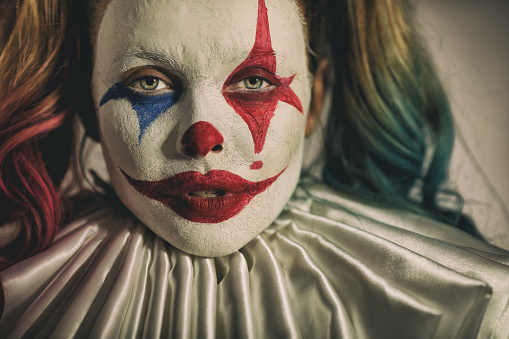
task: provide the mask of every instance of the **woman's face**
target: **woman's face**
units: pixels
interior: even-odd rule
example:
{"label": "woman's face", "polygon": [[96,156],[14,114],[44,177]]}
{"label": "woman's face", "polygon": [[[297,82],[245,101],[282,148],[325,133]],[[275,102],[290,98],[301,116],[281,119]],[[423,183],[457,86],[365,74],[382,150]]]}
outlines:
{"label": "woman's face", "polygon": [[268,226],[278,215],[294,190],[300,174],[305,124],[310,98],[311,77],[308,73],[304,29],[298,6],[291,0],[178,0],[112,0],[107,7],[98,32],[92,84],[103,149],[113,185],[122,202],[145,224],[162,238],[183,251],[200,256],[220,256],[238,250]]}

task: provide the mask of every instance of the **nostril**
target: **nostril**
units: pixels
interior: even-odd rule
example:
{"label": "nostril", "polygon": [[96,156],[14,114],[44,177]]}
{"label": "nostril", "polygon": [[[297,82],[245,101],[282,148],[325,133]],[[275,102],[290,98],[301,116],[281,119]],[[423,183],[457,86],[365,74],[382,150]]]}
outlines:
{"label": "nostril", "polygon": [[204,157],[210,152],[217,153],[221,152],[223,148],[224,139],[220,132],[210,123],[203,121],[198,121],[189,127],[184,133],[181,140],[182,147],[181,152],[185,155],[191,157],[199,156]]}
{"label": "nostril", "polygon": [[187,145],[183,147],[184,154],[187,156],[194,157],[197,155],[197,151],[192,147]]}
{"label": "nostril", "polygon": [[219,153],[223,149],[222,145],[218,144],[214,146],[211,151],[217,153]]}

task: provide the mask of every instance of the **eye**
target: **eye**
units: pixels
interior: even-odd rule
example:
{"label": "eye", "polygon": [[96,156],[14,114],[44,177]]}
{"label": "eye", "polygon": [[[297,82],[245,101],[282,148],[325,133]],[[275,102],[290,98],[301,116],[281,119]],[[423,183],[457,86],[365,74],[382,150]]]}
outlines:
{"label": "eye", "polygon": [[281,85],[278,79],[271,73],[261,68],[251,67],[240,71],[232,77],[228,79],[224,88],[225,91],[238,91],[255,94],[256,93],[269,91]]}
{"label": "eye", "polygon": [[245,78],[242,82],[245,88],[250,90],[254,90],[262,88],[269,87],[271,84],[266,80],[260,77],[257,77],[253,76],[251,77]]}
{"label": "eye", "polygon": [[131,73],[123,82],[125,85],[123,86],[130,88],[139,93],[145,95],[157,95],[162,94],[167,92],[171,92],[175,91],[175,87],[173,82],[167,75],[160,71],[156,69],[142,68],[144,69],[139,69]]}
{"label": "eye", "polygon": [[169,86],[155,77],[145,77],[141,79],[140,78],[139,83],[140,87],[144,90],[155,90],[159,89],[166,88]]}
{"label": "eye", "polygon": [[162,80],[156,77],[152,76],[145,76],[141,78],[139,78],[133,82],[130,86],[131,87],[136,90],[143,91],[156,91],[160,90],[171,89],[170,85],[169,85]]}

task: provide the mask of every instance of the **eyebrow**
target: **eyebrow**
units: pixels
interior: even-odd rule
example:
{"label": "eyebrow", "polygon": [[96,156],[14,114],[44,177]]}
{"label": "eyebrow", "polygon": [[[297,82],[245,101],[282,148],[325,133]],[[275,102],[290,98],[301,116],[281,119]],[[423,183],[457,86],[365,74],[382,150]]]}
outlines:
{"label": "eyebrow", "polygon": [[177,66],[177,65],[174,60],[174,59],[169,58],[166,54],[154,51],[149,51],[137,49],[136,50],[132,50],[128,51],[125,55],[122,56],[122,58],[128,58],[135,57],[137,58],[149,60],[161,63],[168,64],[173,66]]}

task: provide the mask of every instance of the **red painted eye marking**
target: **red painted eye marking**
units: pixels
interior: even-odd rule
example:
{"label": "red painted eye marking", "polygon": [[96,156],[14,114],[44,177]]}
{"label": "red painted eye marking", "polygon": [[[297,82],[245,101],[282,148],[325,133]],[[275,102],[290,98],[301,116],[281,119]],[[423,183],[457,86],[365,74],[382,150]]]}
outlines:
{"label": "red painted eye marking", "polygon": [[[278,101],[283,101],[295,107],[303,114],[303,110],[300,100],[289,86],[295,75],[285,78],[278,77],[276,74],[276,61],[275,54],[272,48],[267,12],[264,0],[258,0],[258,14],[255,43],[248,56],[228,77],[223,87],[223,95],[228,103],[242,118],[246,123],[253,137],[255,153],[260,153],[264,146],[266,135]],[[270,90],[260,91],[225,91],[228,86],[250,76],[261,76],[274,85]]]}

